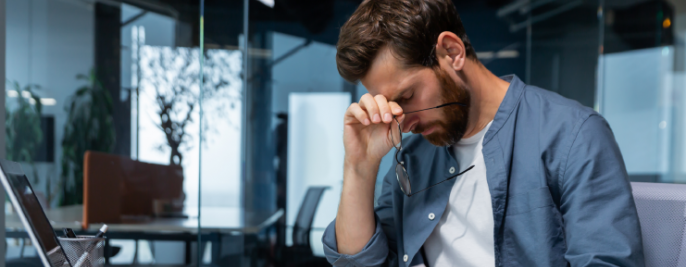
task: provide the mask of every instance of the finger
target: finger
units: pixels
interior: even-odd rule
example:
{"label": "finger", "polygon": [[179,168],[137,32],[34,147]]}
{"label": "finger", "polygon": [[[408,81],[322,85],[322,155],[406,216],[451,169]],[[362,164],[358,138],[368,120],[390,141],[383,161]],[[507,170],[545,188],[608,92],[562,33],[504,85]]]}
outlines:
{"label": "finger", "polygon": [[348,109],[347,114],[348,114],[354,118],[354,120],[356,120],[366,126],[370,124],[370,120],[365,111],[361,109],[360,105],[357,103],[352,103]]}
{"label": "finger", "polygon": [[403,114],[403,110],[399,105],[399,104],[393,101],[389,101],[391,102],[388,102],[390,108],[393,115],[398,116],[399,116]]}
{"label": "finger", "polygon": [[363,95],[359,103],[361,108],[366,111],[372,123],[379,123],[381,122],[381,118],[379,113],[379,109],[375,100],[371,95],[372,94],[366,93],[368,94]]}
{"label": "finger", "polygon": [[373,98],[375,98],[378,108],[379,106],[379,111],[384,123],[389,123],[393,120],[390,108],[388,104],[388,100],[382,95],[377,95]]}

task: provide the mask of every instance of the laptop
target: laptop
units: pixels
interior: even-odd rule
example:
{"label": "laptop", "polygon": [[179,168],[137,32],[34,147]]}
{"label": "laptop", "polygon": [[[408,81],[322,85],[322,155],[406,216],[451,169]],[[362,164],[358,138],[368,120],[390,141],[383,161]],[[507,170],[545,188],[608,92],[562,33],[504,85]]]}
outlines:
{"label": "laptop", "polygon": [[0,180],[9,198],[28,234],[44,266],[61,267],[72,266],[67,257],[56,235],[35,194],[26,176],[18,163],[5,160],[0,160]]}

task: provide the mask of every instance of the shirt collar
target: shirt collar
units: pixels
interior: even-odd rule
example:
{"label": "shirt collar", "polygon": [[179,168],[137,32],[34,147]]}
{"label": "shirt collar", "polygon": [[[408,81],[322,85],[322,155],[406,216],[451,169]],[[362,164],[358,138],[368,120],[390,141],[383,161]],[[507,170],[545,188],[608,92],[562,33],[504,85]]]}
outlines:
{"label": "shirt collar", "polygon": [[512,74],[510,75],[500,77],[500,78],[510,83],[507,92],[498,109],[490,127],[484,138],[483,143],[484,147],[488,143],[503,126],[517,105],[519,104],[521,96],[524,91],[526,84],[519,79],[516,75]]}

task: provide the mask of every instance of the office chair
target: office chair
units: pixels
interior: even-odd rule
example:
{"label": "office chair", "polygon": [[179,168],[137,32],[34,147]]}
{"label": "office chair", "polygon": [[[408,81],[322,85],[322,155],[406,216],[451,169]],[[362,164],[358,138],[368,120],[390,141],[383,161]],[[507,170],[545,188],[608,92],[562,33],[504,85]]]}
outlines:
{"label": "office chair", "polygon": [[680,184],[668,184],[652,183],[632,182],[631,185],[641,227],[645,261],[645,266],[652,267],[661,267],[686,266],[686,185]]}
{"label": "office chair", "polygon": [[[263,239],[267,239],[266,244],[261,245],[262,248],[257,250],[252,256],[254,258],[264,259],[266,261],[264,266],[281,266],[292,267],[305,266],[309,267],[326,266],[331,266],[326,260],[326,258],[314,256],[310,244],[310,234],[318,205],[324,192],[329,187],[309,187],[302,202],[295,221],[292,234],[293,245],[289,247],[282,246],[274,242],[270,242],[268,237]],[[273,233],[266,233],[267,236],[275,234]],[[278,227],[287,227],[284,225],[278,225]]]}
{"label": "office chair", "polygon": [[281,254],[286,261],[284,266],[331,266],[324,257],[315,257],[312,251],[310,241],[310,234],[316,211],[325,190],[330,187],[309,187],[298,212],[293,229],[292,235],[293,245],[290,247],[285,247]]}

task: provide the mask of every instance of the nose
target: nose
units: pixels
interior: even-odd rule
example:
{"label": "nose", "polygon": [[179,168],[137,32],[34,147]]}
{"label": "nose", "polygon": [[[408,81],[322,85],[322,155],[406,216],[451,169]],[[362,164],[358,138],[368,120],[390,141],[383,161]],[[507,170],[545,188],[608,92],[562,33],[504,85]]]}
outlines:
{"label": "nose", "polygon": [[419,119],[418,117],[411,115],[406,115],[403,121],[400,122],[400,124],[402,132],[407,133],[411,131],[409,130],[413,128],[412,127],[418,123]]}

